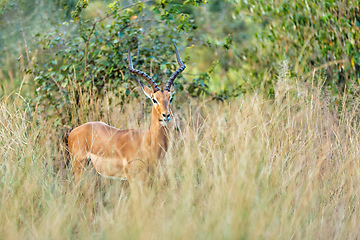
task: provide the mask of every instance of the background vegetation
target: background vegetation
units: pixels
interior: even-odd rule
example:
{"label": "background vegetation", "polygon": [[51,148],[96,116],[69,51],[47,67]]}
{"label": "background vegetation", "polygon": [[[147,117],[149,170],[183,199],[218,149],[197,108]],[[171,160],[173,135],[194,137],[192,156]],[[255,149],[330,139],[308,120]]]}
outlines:
{"label": "background vegetation", "polygon": [[[97,239],[141,238],[148,239],[190,238],[203,239],[290,239],[356,239],[359,235],[359,141],[358,98],[360,78],[359,45],[360,14],[357,1],[220,1],[186,0],[105,1],[69,0],[43,1],[5,0],[0,3],[0,141],[0,153],[3,157],[0,163],[0,239],[62,239],[66,238]],[[176,43],[188,68],[176,82],[172,146],[151,180],[151,186],[138,182],[127,183],[102,179],[90,169],[81,186],[74,186],[71,167],[67,166],[65,135],[70,129],[88,121],[99,120],[119,128],[148,128],[150,123],[150,105],[138,90],[137,80],[127,71],[127,48],[131,46],[134,63],[137,68],[149,73],[161,85],[177,67],[172,42]]]}

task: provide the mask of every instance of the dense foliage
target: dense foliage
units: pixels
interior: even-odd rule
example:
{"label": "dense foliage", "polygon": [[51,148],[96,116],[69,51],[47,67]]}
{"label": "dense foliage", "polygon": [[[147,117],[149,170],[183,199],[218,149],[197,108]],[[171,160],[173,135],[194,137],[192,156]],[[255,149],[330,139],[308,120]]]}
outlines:
{"label": "dense foliage", "polygon": [[[181,12],[182,8],[189,4],[197,7],[202,1],[186,1],[182,3],[174,3],[170,4],[165,1],[142,1],[128,5],[124,5],[117,1],[108,5],[104,14],[100,12],[96,18],[90,18],[82,14],[88,5],[89,1],[79,1],[72,13],[72,20],[63,23],[66,27],[60,26],[53,32],[47,34],[37,43],[43,48],[43,57],[35,70],[35,78],[37,101],[47,102],[58,109],[69,107],[69,103],[73,98],[72,93],[75,92],[75,101],[77,101],[79,93],[91,91],[97,97],[112,89],[118,92],[118,96],[123,100],[133,92],[137,97],[137,92],[132,90],[137,86],[137,82],[130,75],[127,69],[128,64],[127,55],[128,46],[132,49],[133,54],[137,51],[134,57],[135,67],[145,72],[149,72],[159,84],[167,79],[178,67],[175,59],[174,48],[172,42],[177,42],[181,50],[187,45],[181,41],[184,35],[190,35],[197,27],[194,21],[188,14]],[[198,88],[195,84],[187,85],[188,92],[192,94],[200,94],[203,88]],[[181,79],[177,79],[176,86],[182,88],[183,84]],[[60,32],[59,28],[67,29]],[[186,62],[186,57],[182,54]]]}
{"label": "dense foliage", "polygon": [[332,0],[322,1],[273,1],[251,0],[249,1],[240,1],[238,8],[239,13],[249,15],[254,21],[263,25],[263,29],[256,34],[257,41],[243,53],[251,67],[252,72],[260,76],[267,73],[266,79],[272,78],[276,71],[276,63],[283,59],[288,59],[292,64],[292,74],[304,80],[315,72],[321,74],[326,77],[326,83],[328,87],[336,95],[344,89],[346,83],[349,89],[355,91],[360,83],[360,15],[358,1],[336,1]]}
{"label": "dense foliage", "polygon": [[[171,0],[117,1],[57,0],[45,6],[43,0],[38,7],[24,0],[8,0],[1,3],[0,25],[4,31],[0,31],[0,48],[4,50],[0,60],[4,75],[16,73],[19,67],[30,76],[27,81],[34,91],[32,103],[45,113],[65,112],[67,116],[68,109],[79,104],[79,95],[86,93],[101,99],[108,91],[116,91],[118,99],[122,102],[129,96],[138,97],[136,78],[127,71],[127,47],[131,47],[135,67],[148,73],[159,83],[164,82],[177,67],[172,42],[177,43],[184,61],[188,66],[182,78],[177,79],[176,86],[179,90],[195,97],[204,96],[222,100],[238,96],[245,92],[262,91],[273,97],[277,70],[283,61],[288,62],[289,74],[300,82],[305,82],[313,79],[313,75],[321,75],[326,82],[326,88],[333,98],[339,99],[345,89],[354,96],[358,96],[360,77],[360,60],[359,41],[360,15],[357,1],[266,1],[258,0],[242,1],[238,0],[188,1]],[[19,56],[19,46],[21,44],[20,63],[16,62]]]}

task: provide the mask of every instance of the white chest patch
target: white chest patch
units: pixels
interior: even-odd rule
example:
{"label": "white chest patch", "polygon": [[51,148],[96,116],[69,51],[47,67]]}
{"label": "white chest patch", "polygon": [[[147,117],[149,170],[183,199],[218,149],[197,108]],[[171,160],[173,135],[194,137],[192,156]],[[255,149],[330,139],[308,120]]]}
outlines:
{"label": "white chest patch", "polygon": [[90,159],[93,164],[95,169],[99,174],[100,175],[107,178],[115,179],[119,179],[126,180],[124,169],[127,165],[126,159],[125,159],[121,162],[120,163],[118,158],[108,158],[100,156],[90,153],[89,156]]}

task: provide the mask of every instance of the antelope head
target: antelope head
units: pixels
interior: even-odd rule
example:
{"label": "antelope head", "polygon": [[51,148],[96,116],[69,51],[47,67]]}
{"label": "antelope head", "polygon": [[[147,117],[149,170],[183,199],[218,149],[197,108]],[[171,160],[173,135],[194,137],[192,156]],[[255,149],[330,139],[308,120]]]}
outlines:
{"label": "antelope head", "polygon": [[181,60],[177,47],[174,42],[176,53],[177,62],[181,66],[172,74],[163,90],[160,89],[152,78],[145,73],[141,71],[134,69],[131,57],[130,46],[128,52],[129,68],[130,72],[137,75],[141,77],[147,81],[151,87],[151,89],[145,85],[140,81],[139,81],[141,88],[146,96],[152,101],[153,105],[153,110],[156,114],[161,125],[166,125],[171,119],[171,106],[173,99],[174,88],[173,83],[175,79],[185,68],[185,66]]}

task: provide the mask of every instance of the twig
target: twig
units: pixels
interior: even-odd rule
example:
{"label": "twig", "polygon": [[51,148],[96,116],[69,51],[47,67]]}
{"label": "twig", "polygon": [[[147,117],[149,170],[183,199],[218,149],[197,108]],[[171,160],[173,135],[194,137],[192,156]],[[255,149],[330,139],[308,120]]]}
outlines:
{"label": "twig", "polygon": [[312,33],[310,33],[306,41],[302,47],[299,55],[296,62],[295,66],[295,70],[298,71],[299,71],[298,68],[299,70],[299,65],[302,65],[298,63],[302,62],[301,61],[301,57],[302,58],[305,51],[305,49],[308,45],[308,44],[313,36],[314,36],[315,32],[314,30]]}
{"label": "twig", "polygon": [[[111,13],[100,19],[94,22],[93,26],[89,34],[85,44],[85,49],[84,64],[85,62],[84,70],[83,83],[85,80],[87,68],[87,61],[88,47],[90,40],[91,36],[93,33],[97,24],[98,23],[114,15],[116,13]],[[129,5],[120,9],[119,11],[123,11],[124,10],[140,4],[149,2],[154,0],[147,0],[143,1]],[[100,11],[99,15],[100,17],[100,13],[101,13]],[[126,25],[125,27],[127,27]]]}
{"label": "twig", "polygon": [[53,76],[50,77],[53,82],[55,83],[59,90],[64,96],[65,94],[65,89],[55,80]]}
{"label": "twig", "polygon": [[[150,2],[154,0],[146,0],[144,1],[143,1],[129,5],[125,7],[124,7],[118,11],[118,12],[135,6],[140,4]],[[113,13],[109,14],[99,20],[98,20],[93,24],[96,24],[114,15],[116,13]]]}
{"label": "twig", "polygon": [[[117,32],[119,33],[123,31],[127,28],[131,26],[137,24],[135,23],[150,21],[156,21],[162,23],[166,21],[157,20],[150,18],[151,19],[146,19],[135,21],[132,22],[126,25]],[[107,40],[104,45],[107,45],[114,37],[114,35],[109,38]],[[83,57],[82,57],[80,61],[82,61]]]}
{"label": "twig", "polygon": [[33,67],[30,59],[28,47],[26,36],[23,28],[22,21],[21,24],[21,29],[24,40],[25,46],[25,50],[28,63],[29,67],[30,67],[33,78],[35,79],[35,76]]}
{"label": "twig", "polygon": [[306,78],[313,74],[317,71],[325,68],[329,66],[331,66],[335,64],[338,64],[343,63],[349,61],[345,59],[340,59],[342,60],[337,60],[333,61],[323,64],[316,68],[312,71],[308,73],[304,76],[301,78]]}
{"label": "twig", "polygon": [[85,80],[87,69],[87,61],[88,47],[90,38],[95,28],[96,24],[95,22],[93,26],[93,27],[89,35],[85,44],[86,44],[85,47],[84,62],[85,63],[84,70],[83,83]]}

